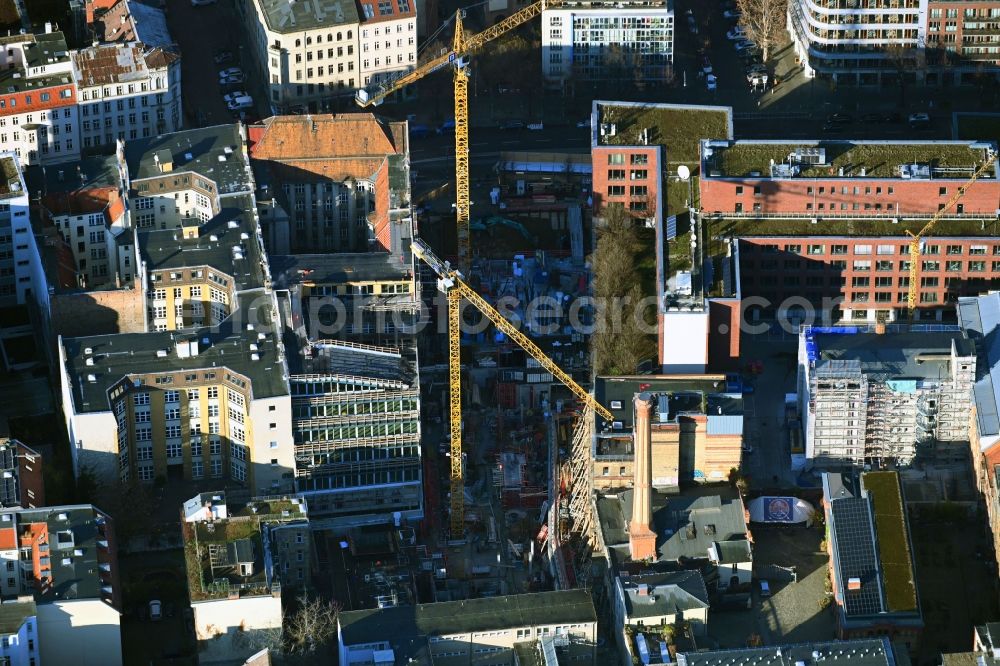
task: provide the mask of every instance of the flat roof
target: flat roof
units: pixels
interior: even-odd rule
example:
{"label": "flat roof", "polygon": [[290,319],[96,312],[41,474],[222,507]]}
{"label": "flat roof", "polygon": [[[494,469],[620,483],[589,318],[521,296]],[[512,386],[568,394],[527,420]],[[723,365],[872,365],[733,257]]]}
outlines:
{"label": "flat roof", "polygon": [[[248,160],[244,152],[244,141],[241,125],[237,123],[181,131],[149,138],[129,141],[125,145],[125,157],[130,177],[133,181],[188,172],[193,172],[216,183],[220,195],[252,192],[252,178]],[[172,171],[161,172],[155,158],[158,154],[162,163],[168,154],[172,160]]]}
{"label": "flat roof", "polygon": [[28,166],[25,170],[25,179],[30,193],[34,196],[39,192],[47,194],[75,191],[81,189],[109,187],[119,188],[121,186],[116,157],[112,155],[98,155],[86,157],[71,164],[62,164],[43,168],[37,165]]}
{"label": "flat roof", "polygon": [[[862,373],[879,378],[914,379],[936,381],[943,381],[951,378],[950,357],[953,342],[959,356],[971,356],[975,354],[973,343],[960,331],[914,331],[885,334],[862,332],[853,327],[833,327],[829,329],[813,329],[812,338],[815,342],[818,352],[815,371],[820,374],[828,370],[855,368]],[[824,333],[820,330],[842,330],[840,333]],[[849,366],[840,361],[856,362]]]}
{"label": "flat roof", "polygon": [[25,185],[17,160],[12,153],[2,153],[0,156],[0,181],[0,199],[13,198],[25,195]]}
{"label": "flat roof", "polygon": [[360,22],[356,5],[353,0],[311,0],[307,2],[290,2],[286,0],[255,0],[270,30],[279,33],[291,33]]}
{"label": "flat roof", "polygon": [[991,439],[1000,436],[1000,397],[997,390],[1000,386],[1000,336],[996,333],[1000,325],[1000,291],[976,297],[960,297],[957,307],[958,320],[962,328],[977,346],[978,357],[976,382],[974,389],[979,436],[990,440],[979,443],[980,447],[993,445]]}
{"label": "flat roof", "polygon": [[852,666],[909,666],[910,661],[904,650],[896,650],[886,637],[816,642],[775,646],[702,651],[677,654],[677,666],[744,666],[749,663],[758,666],[785,666],[798,663],[846,663]]}
{"label": "flat roof", "polygon": [[[600,376],[596,378],[594,394],[597,401],[611,411],[614,421],[622,423],[621,431],[627,432],[632,430],[634,419],[634,399],[636,395],[643,392],[657,395],[702,394],[714,406],[721,407],[725,415],[742,414],[742,397],[726,393],[725,375],[637,375],[633,376]],[[655,421],[657,419],[658,403],[654,401],[653,410]],[[702,401],[698,400],[697,410],[701,413]],[[675,399],[674,408],[680,408],[679,404]]]}
{"label": "flat roof", "polygon": [[[197,238],[184,238],[181,229],[140,230],[137,235],[141,254],[150,271],[155,271],[202,266],[209,266],[234,278],[236,291],[265,286],[264,255],[259,238],[253,197],[249,194],[242,194],[221,199],[221,212],[206,222],[194,220],[199,230]],[[232,250],[237,246],[242,251],[236,256]]]}
{"label": "flat roof", "polygon": [[35,593],[36,600],[101,599],[102,582],[99,574],[98,557],[98,541],[102,538],[98,531],[99,523],[108,519],[91,504],[76,505],[55,506],[32,509],[8,509],[1,513],[14,515],[18,530],[24,529],[28,523],[44,523],[51,540],[51,551],[42,555],[50,558],[52,585],[43,593]]}
{"label": "flat roof", "polygon": [[271,255],[268,261],[276,286],[283,287],[309,282],[318,285],[335,285],[351,283],[368,282],[403,281],[411,278],[411,265],[409,261],[401,261],[398,256],[383,252],[345,253],[278,255]]}
{"label": "flat roof", "polygon": [[5,636],[17,633],[19,629],[28,618],[36,615],[36,603],[31,599],[30,601],[5,601],[0,604],[0,634]]}
{"label": "flat roof", "polygon": [[[165,373],[215,368],[227,368],[248,378],[253,398],[257,399],[289,394],[284,365],[279,353],[279,340],[271,313],[272,298],[261,290],[243,292],[238,298],[239,308],[218,326],[174,331],[116,334],[64,339],[63,343],[74,408],[77,413],[109,411],[110,407],[107,391],[118,381],[128,376]],[[198,355],[186,358],[177,357],[175,342],[184,339],[198,340]],[[93,359],[93,365],[86,365],[87,358]],[[254,330],[246,330],[252,323]]]}
{"label": "flat roof", "polygon": [[[60,86],[66,86],[73,83],[73,78],[71,74],[66,72],[28,78],[24,76],[24,71],[14,69],[0,70],[0,94],[8,94]],[[27,112],[27,106],[25,110],[5,108],[6,115]],[[59,104],[47,103],[43,107],[40,102],[36,109],[45,110]],[[66,104],[70,104],[67,99]]]}
{"label": "flat roof", "polygon": [[[829,528],[833,555],[831,565],[837,572],[836,581],[844,615],[850,620],[887,617],[892,614],[909,619],[919,616],[910,550],[898,477],[895,472],[875,472],[858,476],[853,473],[823,473],[824,499],[830,507]],[[857,589],[851,589],[851,580],[856,581]]]}
{"label": "flat roof", "polygon": [[594,146],[634,146],[643,145],[643,131],[648,129],[648,145],[665,145],[667,154],[665,159],[670,163],[682,162],[697,165],[699,161],[699,141],[706,138],[729,139],[733,137],[732,112],[731,107],[693,105],[638,103],[594,100],[596,125],[591,128]]}
{"label": "flat roof", "polygon": [[70,60],[70,55],[65,37],[62,32],[57,31],[49,33],[34,34],[34,41],[24,45],[24,53],[28,68],[67,62]]}
{"label": "flat roof", "polygon": [[321,340],[311,343],[312,357],[307,359],[304,365],[305,370],[311,375],[347,376],[371,378],[385,380],[388,388],[394,382],[398,382],[395,386],[408,387],[415,375],[414,368],[406,369],[402,354],[398,349],[390,349],[337,340]]}
{"label": "flat roof", "polygon": [[342,644],[346,646],[382,641],[406,641],[412,638],[426,638],[435,636],[545,625],[591,623],[598,621],[590,591],[581,589],[501,596],[379,609],[341,612],[339,618],[342,634]]}
{"label": "flat roof", "polygon": [[[899,168],[903,165],[930,165],[926,175],[914,174],[907,179],[968,179],[988,158],[988,151],[996,148],[994,143],[978,141],[871,141],[849,140],[758,141],[752,140],[722,141],[703,136],[701,147],[703,161],[702,178],[741,178],[746,177],[851,178],[904,179]],[[787,173],[780,171],[783,165],[791,165],[797,169]],[[991,172],[994,179],[997,173],[995,164]],[[772,163],[779,169],[772,174]]]}

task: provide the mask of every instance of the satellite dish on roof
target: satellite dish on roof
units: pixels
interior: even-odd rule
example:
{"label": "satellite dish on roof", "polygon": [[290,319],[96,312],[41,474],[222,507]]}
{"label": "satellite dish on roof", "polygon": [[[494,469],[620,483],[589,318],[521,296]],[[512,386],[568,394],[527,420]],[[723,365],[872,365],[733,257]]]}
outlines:
{"label": "satellite dish on roof", "polygon": [[691,175],[689,167],[685,165],[680,165],[677,170],[677,174],[679,178],[683,181],[688,181]]}

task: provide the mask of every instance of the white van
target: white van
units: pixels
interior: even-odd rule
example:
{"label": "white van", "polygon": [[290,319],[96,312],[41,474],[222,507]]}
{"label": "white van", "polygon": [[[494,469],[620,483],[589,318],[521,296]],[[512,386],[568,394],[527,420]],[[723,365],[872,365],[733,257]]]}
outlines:
{"label": "white van", "polygon": [[227,104],[228,109],[231,111],[238,111],[253,108],[253,99],[249,96],[242,96],[231,100]]}

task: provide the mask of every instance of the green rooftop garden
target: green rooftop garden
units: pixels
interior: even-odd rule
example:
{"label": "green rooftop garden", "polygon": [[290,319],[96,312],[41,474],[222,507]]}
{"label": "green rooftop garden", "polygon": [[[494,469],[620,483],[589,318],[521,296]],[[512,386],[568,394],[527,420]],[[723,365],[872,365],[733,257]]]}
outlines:
{"label": "green rooftop garden", "polygon": [[[210,564],[209,544],[224,544],[247,538],[255,540],[255,549],[258,554],[263,553],[259,522],[255,519],[218,521],[211,523],[183,523],[184,551],[189,593],[192,601],[226,598],[230,591],[229,579],[224,578],[214,579]],[[261,593],[266,592],[265,586],[261,580]]]}
{"label": "green rooftop garden", "polygon": [[694,108],[657,106],[651,104],[634,106],[612,105],[601,105],[599,117],[601,123],[612,123],[616,125],[616,135],[599,137],[603,145],[636,145],[640,143],[640,134],[645,129],[649,129],[649,143],[666,146],[666,159],[672,165],[682,163],[697,166],[699,162],[699,140],[704,139],[729,139],[729,112],[720,108],[716,111]]}
{"label": "green rooftop garden", "polygon": [[868,472],[861,477],[866,490],[872,498],[878,547],[886,598],[887,609],[891,612],[916,611],[917,599],[910,549],[898,476],[895,472]]}
{"label": "green rooftop garden", "polygon": [[915,163],[928,164],[935,168],[963,168],[969,171],[947,175],[952,178],[967,178],[984,161],[984,151],[961,145],[943,143],[927,144],[857,144],[846,141],[833,141],[814,144],[803,143],[773,144],[749,142],[737,142],[727,148],[716,150],[708,167],[711,171],[720,171],[722,176],[747,176],[753,171],[769,176],[771,160],[778,164],[787,160],[789,155],[802,147],[823,147],[826,152],[824,165],[803,168],[798,177],[827,177],[839,175],[839,169],[843,167],[845,176],[858,177],[864,167],[867,177],[887,177],[898,176],[898,165]]}
{"label": "green rooftop garden", "polygon": [[[808,219],[753,219],[747,218],[707,219],[710,235],[718,237],[731,236],[900,236],[908,238],[907,231],[916,233],[926,224],[927,220],[902,220],[894,224],[891,219],[870,219],[866,220],[826,218],[820,217],[815,225]],[[1000,225],[996,222],[971,219],[943,219],[933,230],[932,237],[993,236],[1000,234]]]}

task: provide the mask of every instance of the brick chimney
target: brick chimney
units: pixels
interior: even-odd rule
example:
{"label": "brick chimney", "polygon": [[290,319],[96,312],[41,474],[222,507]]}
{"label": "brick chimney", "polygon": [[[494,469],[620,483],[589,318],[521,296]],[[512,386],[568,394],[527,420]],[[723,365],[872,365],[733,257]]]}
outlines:
{"label": "brick chimney", "polygon": [[656,537],[649,527],[652,519],[651,500],[652,477],[651,462],[651,413],[652,405],[651,396],[647,393],[642,393],[634,399],[635,418],[633,431],[634,443],[634,465],[632,518],[629,527],[629,536],[630,554],[633,561],[656,559]]}

